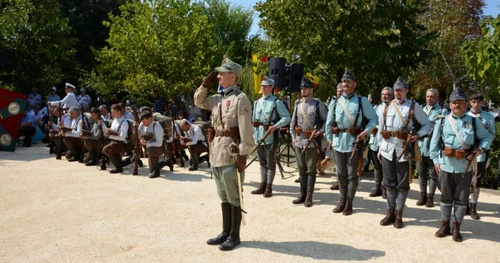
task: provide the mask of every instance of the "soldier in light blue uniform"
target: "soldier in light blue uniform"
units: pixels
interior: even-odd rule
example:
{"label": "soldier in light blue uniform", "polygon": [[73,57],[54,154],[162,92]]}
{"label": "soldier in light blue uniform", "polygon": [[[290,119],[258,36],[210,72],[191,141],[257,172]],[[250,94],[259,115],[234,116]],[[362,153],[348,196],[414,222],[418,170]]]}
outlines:
{"label": "soldier in light blue uniform", "polygon": [[[323,160],[322,165],[326,165],[330,158],[332,158],[334,162],[336,162],[333,154],[332,143],[332,137],[333,135],[331,129],[326,129],[325,132],[325,136],[328,142],[329,146],[329,151],[327,152],[331,152],[331,154],[327,154],[325,158],[325,160]],[[334,96],[328,105],[328,112],[332,111],[334,106],[336,103],[337,99],[341,97],[343,93],[342,84],[343,83],[338,83],[337,87],[336,88],[336,96]],[[337,174],[337,179],[335,183],[330,187],[330,190],[339,190],[339,187],[338,176]]]}
{"label": "soldier in light blue uniform", "polygon": [[[409,86],[400,76],[394,85],[395,99],[385,107],[381,107],[379,111],[379,131],[377,135],[380,143],[379,152],[382,161],[383,175],[383,184],[387,191],[387,212],[386,217],[381,220],[380,224],[384,226],[392,224],[395,228],[399,229],[403,227],[403,212],[410,187],[410,164],[409,146],[421,137],[428,135],[431,131],[431,127],[427,116],[419,104],[412,100],[407,98]],[[421,127],[418,131],[414,131],[415,121],[419,123]]]}
{"label": "soldier in light blue uniform", "polygon": [[283,101],[277,99],[272,93],[274,86],[274,81],[266,76],[261,83],[262,97],[254,102],[253,119],[253,138],[256,144],[260,142],[268,132],[269,134],[259,147],[257,150],[260,166],[261,182],[258,188],[250,193],[254,194],[263,194],[267,198],[272,196],[272,186],[276,171],[276,163],[275,156],[277,148],[277,144],[279,128],[286,126],[290,123],[290,115]]}
{"label": "soldier in light blue uniform", "polygon": [[[339,182],[340,198],[339,204],[332,212],[337,213],[341,212],[345,215],[351,215],[353,202],[359,181],[357,174],[359,159],[363,157],[363,149],[354,149],[353,145],[356,141],[360,141],[370,134],[371,130],[377,126],[377,115],[371,104],[366,97],[357,96],[354,92],[357,84],[356,79],[351,72],[346,71],[342,78],[342,83],[343,95],[337,99],[332,109],[328,114],[326,129],[332,132],[331,140],[336,162],[337,174]],[[352,151],[356,151],[351,160]],[[365,125],[363,119],[368,120]]]}
{"label": "soldier in light blue uniform", "polygon": [[[451,113],[436,121],[430,145],[430,157],[434,163],[436,171],[438,174],[438,187],[441,192],[440,207],[442,220],[440,229],[435,234],[436,237],[444,237],[451,234],[454,241],[461,242],[460,226],[465,215],[472,177],[472,164],[466,172],[466,168],[469,156],[485,152],[490,146],[493,139],[493,135],[487,131],[478,119],[466,114],[467,104],[467,97],[464,91],[455,88],[450,95],[450,105]],[[454,206],[453,221],[453,229],[450,234],[450,222],[453,208]]]}
{"label": "soldier in light blue uniform", "polygon": [[[429,156],[429,146],[431,138],[431,134],[419,139],[418,144],[423,159],[416,164],[419,181],[421,197],[417,202],[417,206],[434,207],[434,195],[436,190],[438,177],[433,164]],[[426,102],[427,104],[423,109],[429,120],[432,128],[434,125],[437,117],[442,115],[442,107],[437,103],[439,99],[439,93],[436,89],[432,88],[426,91]],[[429,181],[429,192],[427,192],[427,181]]]}
{"label": "soldier in light blue uniform", "polygon": [[[291,203],[296,204],[304,203],[304,207],[311,207],[314,188],[316,180],[316,168],[318,157],[320,137],[324,132],[324,128],[327,115],[327,110],[325,104],[313,97],[313,82],[304,77],[301,84],[301,100],[296,101],[294,110],[290,126],[290,133],[292,137],[292,144],[294,147],[300,179],[300,196]],[[308,143],[312,137],[312,140]]]}
{"label": "soldier in light blue uniform", "polygon": [[[386,188],[382,186],[383,175],[382,166],[380,161],[378,157],[379,143],[377,137],[378,127],[371,131],[370,135],[370,139],[368,145],[368,154],[373,163],[374,167],[374,173],[375,187],[369,197],[376,197],[381,196],[386,200]],[[392,88],[388,87],[384,87],[381,92],[381,104],[375,106],[375,110],[377,114],[381,114],[378,109],[383,109],[386,105],[392,101],[394,96],[394,92]]]}
{"label": "soldier in light blue uniform", "polygon": [[[494,115],[489,112],[483,111],[482,112],[482,108],[485,102],[484,97],[481,93],[477,93],[472,95],[469,102],[470,106],[470,110],[467,114],[477,118],[479,122],[477,123],[482,123],[487,131],[492,134],[493,137],[495,137],[495,124]],[[487,165],[489,157],[487,152],[480,154],[477,158],[477,191],[475,196],[471,194],[469,201],[468,211],[472,218],[478,220],[481,218],[477,213],[477,204],[480,192],[481,181],[485,177],[486,173]]]}

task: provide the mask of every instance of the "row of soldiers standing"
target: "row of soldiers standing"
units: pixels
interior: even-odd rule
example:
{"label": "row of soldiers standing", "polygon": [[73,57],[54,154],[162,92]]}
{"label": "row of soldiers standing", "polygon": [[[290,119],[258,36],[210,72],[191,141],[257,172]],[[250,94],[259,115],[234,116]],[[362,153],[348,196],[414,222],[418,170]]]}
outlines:
{"label": "row of soldiers standing", "polygon": [[[382,103],[374,109],[366,97],[356,95],[356,77],[347,71],[337,89],[337,97],[327,106],[313,96],[313,83],[305,77],[301,85],[301,99],[296,102],[291,117],[283,102],[272,95],[273,81],[265,77],[261,86],[263,96],[254,103],[253,112],[248,97],[236,86],[242,66],[226,58],[225,62],[207,77],[196,91],[194,98],[196,106],[212,112],[213,133],[208,139],[211,145],[210,157],[218,194],[221,200],[223,230],[218,236],[207,241],[208,245],[219,245],[220,250],[230,250],[240,244],[239,230],[244,210],[241,196],[247,152],[257,143],[261,180],[259,187],[251,194],[264,194],[264,198],[272,196],[272,186],[276,168],[276,131],[290,123],[290,131],[300,177],[300,193],[294,204],[304,203],[306,207],[312,206],[319,154],[320,140],[315,139],[325,137],[331,147],[337,168],[340,199],[333,211],[347,216],[353,214],[353,205],[359,181],[359,164],[363,157],[363,144],[367,140],[374,161],[376,186],[371,196],[385,195],[387,202],[387,214],[380,222],[381,226],[393,224],[398,229],[403,227],[403,212],[410,187],[412,160],[419,155],[413,153],[415,142],[423,149],[423,158],[417,163],[422,195],[417,204],[432,206],[436,185],[442,193],[440,203],[442,223],[435,236],[440,237],[453,234],[453,241],[461,242],[460,226],[466,212],[471,186],[484,171],[485,156],[493,139],[494,129],[487,114],[479,114],[473,106],[473,113],[467,113],[467,95],[460,89],[455,89],[450,96],[450,111],[442,111],[437,103],[438,95],[435,90],[428,90],[426,99],[428,105],[422,107],[415,101],[407,98],[409,84],[399,77],[393,88],[383,88],[382,93]],[[221,93],[211,96],[207,96],[207,87],[217,79],[223,89]],[[475,214],[478,191],[474,188],[471,208]],[[471,164],[477,162],[478,171],[473,174]],[[430,191],[425,190],[430,177]],[[453,214],[453,232],[450,222]],[[485,100],[473,96],[473,100]]]}

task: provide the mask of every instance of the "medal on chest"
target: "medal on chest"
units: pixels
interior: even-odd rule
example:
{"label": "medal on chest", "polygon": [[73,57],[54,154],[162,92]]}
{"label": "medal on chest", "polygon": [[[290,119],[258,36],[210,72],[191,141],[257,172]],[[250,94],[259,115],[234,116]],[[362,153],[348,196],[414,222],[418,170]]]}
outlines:
{"label": "medal on chest", "polygon": [[231,103],[230,99],[229,101],[228,99],[226,102],[226,107],[229,107]]}

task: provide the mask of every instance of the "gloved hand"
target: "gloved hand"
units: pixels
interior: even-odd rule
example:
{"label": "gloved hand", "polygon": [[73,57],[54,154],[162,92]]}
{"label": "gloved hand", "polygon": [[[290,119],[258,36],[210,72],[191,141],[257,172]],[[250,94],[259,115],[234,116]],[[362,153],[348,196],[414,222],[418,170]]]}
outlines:
{"label": "gloved hand", "polygon": [[217,78],[218,73],[215,71],[212,72],[203,80],[202,85],[203,87],[207,87],[212,84],[214,83]]}

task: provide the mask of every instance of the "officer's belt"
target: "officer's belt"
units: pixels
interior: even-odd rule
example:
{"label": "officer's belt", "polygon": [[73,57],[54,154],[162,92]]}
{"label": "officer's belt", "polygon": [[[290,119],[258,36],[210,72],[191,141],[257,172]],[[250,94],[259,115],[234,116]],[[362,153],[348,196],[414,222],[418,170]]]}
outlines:
{"label": "officer's belt", "polygon": [[225,130],[216,130],[215,135],[217,137],[232,137],[232,135],[231,131]]}
{"label": "officer's belt", "polygon": [[311,137],[312,133],[316,132],[314,131],[316,130],[302,130],[301,133],[304,137]]}
{"label": "officer's belt", "polygon": [[358,134],[362,131],[361,130],[360,128],[342,128],[332,127],[332,132],[333,134],[338,135],[339,133],[343,133],[348,132],[354,135],[360,135]]}
{"label": "officer's belt", "polygon": [[409,132],[405,131],[388,131],[384,130],[381,132],[384,139],[388,139],[391,137],[395,137],[402,140],[407,140]]}
{"label": "officer's belt", "polygon": [[456,149],[449,147],[442,147],[442,149],[446,157],[454,157],[458,160],[462,160],[465,156],[467,151],[471,149]]}

